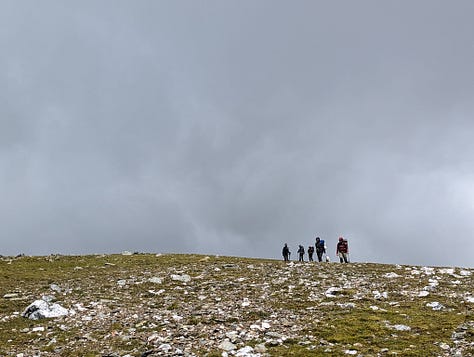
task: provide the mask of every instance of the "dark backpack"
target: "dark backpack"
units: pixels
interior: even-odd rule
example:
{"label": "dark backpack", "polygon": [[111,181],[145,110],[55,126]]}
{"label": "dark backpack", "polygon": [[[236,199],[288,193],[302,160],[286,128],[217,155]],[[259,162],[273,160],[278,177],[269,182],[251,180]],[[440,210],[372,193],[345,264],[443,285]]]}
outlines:
{"label": "dark backpack", "polygon": [[317,243],[316,247],[317,251],[322,252],[320,251],[325,252],[325,242],[324,240],[320,240],[318,245]]}

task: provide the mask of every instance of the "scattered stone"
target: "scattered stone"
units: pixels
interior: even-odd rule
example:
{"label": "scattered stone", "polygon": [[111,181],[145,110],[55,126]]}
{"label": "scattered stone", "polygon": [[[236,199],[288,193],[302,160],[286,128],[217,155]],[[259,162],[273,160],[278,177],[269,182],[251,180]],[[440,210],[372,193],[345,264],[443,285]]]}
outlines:
{"label": "scattered stone", "polygon": [[160,350],[166,353],[170,352],[172,350],[172,346],[170,344],[164,343],[166,344],[162,344],[157,348]]}
{"label": "scattered stone", "polygon": [[389,328],[399,331],[411,331],[411,327],[410,327],[406,325],[401,324],[397,324],[393,325],[387,324],[386,326]]}
{"label": "scattered stone", "polygon": [[427,307],[431,307],[434,311],[438,311],[444,309],[445,307],[441,303],[437,302],[430,302],[432,303],[427,303],[426,305]]}
{"label": "scattered stone", "polygon": [[253,348],[249,346],[242,347],[244,348],[239,349],[235,355],[237,357],[258,357],[261,355],[259,354],[255,354]]}
{"label": "scattered stone", "polygon": [[149,278],[148,281],[148,282],[156,284],[162,284],[162,279],[158,277],[151,277],[153,278]]}
{"label": "scattered stone", "polygon": [[340,307],[344,309],[354,309],[356,307],[355,303],[338,303],[340,304],[336,304]]}
{"label": "scattered stone", "polygon": [[50,287],[50,289],[56,292],[60,293],[62,291],[60,287],[56,284],[51,284]]}
{"label": "scattered stone", "polygon": [[246,307],[250,306],[250,302],[248,298],[244,298],[242,303],[241,304],[242,307]]}
{"label": "scattered stone", "polygon": [[186,283],[190,282],[191,281],[191,277],[189,275],[185,274],[182,275],[172,274],[171,277],[172,280],[176,281],[180,281]]}
{"label": "scattered stone", "polygon": [[386,291],[381,293],[377,290],[376,290],[372,292],[374,295],[374,299],[378,300],[387,299],[388,297],[388,293]]}
{"label": "scattered stone", "polygon": [[236,345],[235,345],[229,341],[225,340],[227,341],[224,341],[218,345],[218,348],[227,352],[232,351],[236,349]]}
{"label": "scattered stone", "polygon": [[19,297],[19,294],[15,293],[8,293],[4,295],[3,298],[8,299],[14,299]]}
{"label": "scattered stone", "polygon": [[22,316],[29,319],[36,320],[44,318],[54,318],[69,315],[69,311],[58,304],[51,304],[43,300],[36,300],[26,308],[22,314]]}
{"label": "scattered stone", "polygon": [[336,287],[332,287],[328,289],[327,289],[324,296],[332,298],[337,296],[341,291],[342,293],[342,289]]}
{"label": "scattered stone", "polygon": [[446,350],[450,350],[450,346],[449,345],[445,343],[441,343],[439,346],[441,349]]}
{"label": "scattered stone", "polygon": [[[319,338],[319,333],[308,328],[323,329],[326,334],[337,329],[341,321],[334,320],[334,316],[344,314],[340,309],[356,309],[357,314],[373,314],[373,324],[380,318],[398,313],[397,323],[412,321],[405,309],[397,307],[413,302],[424,309],[438,307],[428,299],[422,299],[432,295],[446,298],[450,303],[448,312],[459,313],[469,309],[474,301],[470,271],[396,266],[383,266],[367,275],[365,265],[307,264],[272,264],[265,261],[249,264],[244,260],[235,260],[238,264],[224,264],[225,260],[206,257],[199,260],[194,257],[179,264],[140,265],[132,269],[115,256],[111,260],[117,262],[117,268],[104,269],[104,259],[91,264],[85,258],[73,264],[82,264],[91,274],[75,274],[60,280],[54,277],[56,284],[38,284],[35,290],[20,284],[8,287],[3,299],[14,299],[20,296],[43,296],[42,303],[53,307],[53,300],[61,298],[62,304],[73,308],[64,312],[69,314],[58,321],[41,322],[45,327],[30,324],[11,331],[32,342],[27,346],[15,346],[9,355],[14,356],[20,352],[32,357],[40,350],[51,350],[51,355],[61,355],[66,352],[61,343],[66,342],[73,349],[95,340],[96,345],[105,346],[101,356],[178,356],[193,357],[211,355],[242,357],[265,357],[277,354],[273,347],[278,347],[278,354],[283,356],[286,349],[312,355],[348,355],[361,356],[366,343],[331,342]],[[439,356],[466,356],[472,345],[471,337],[474,323],[464,321],[453,331],[446,332],[452,338],[445,343],[434,342],[435,334],[431,335],[430,348],[438,348]],[[376,335],[377,346],[383,346],[383,342],[413,331],[411,326],[381,322],[388,329],[380,332],[385,340]],[[381,348],[370,351],[375,355],[403,355],[403,351],[394,344],[393,349]],[[0,324],[22,315],[11,311],[0,313]],[[75,336],[68,341],[59,341],[57,333],[61,331],[69,331]],[[417,354],[418,346],[406,346],[406,354]],[[173,281],[179,281],[193,284],[180,284]],[[395,295],[398,301],[389,301]],[[104,279],[96,284],[97,277]],[[184,272],[192,272],[193,278]]]}
{"label": "scattered stone", "polygon": [[443,274],[447,274],[452,275],[455,273],[455,269],[453,268],[441,268],[443,269],[439,269],[439,273]]}

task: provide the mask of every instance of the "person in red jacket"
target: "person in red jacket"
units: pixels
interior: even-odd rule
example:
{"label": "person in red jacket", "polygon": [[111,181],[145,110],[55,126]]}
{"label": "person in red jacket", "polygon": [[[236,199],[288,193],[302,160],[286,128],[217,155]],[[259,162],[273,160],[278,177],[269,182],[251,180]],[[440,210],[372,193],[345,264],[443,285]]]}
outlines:
{"label": "person in red jacket", "polygon": [[348,257],[349,251],[348,246],[348,242],[342,237],[340,237],[339,240],[338,244],[337,242],[336,254],[339,258],[341,263],[346,262],[344,263],[348,263],[349,262]]}

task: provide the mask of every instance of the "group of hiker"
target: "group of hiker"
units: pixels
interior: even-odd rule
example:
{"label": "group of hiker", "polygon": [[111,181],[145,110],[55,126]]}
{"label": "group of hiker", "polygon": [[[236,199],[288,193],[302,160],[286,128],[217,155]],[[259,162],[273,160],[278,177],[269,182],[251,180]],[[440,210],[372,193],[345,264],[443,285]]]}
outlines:
{"label": "group of hiker", "polygon": [[[316,252],[318,261],[321,262],[323,261],[323,255],[325,255],[326,263],[330,261],[329,255],[327,254],[325,242],[324,240],[320,239],[320,237],[316,237],[315,244],[308,247],[307,251],[308,257],[309,262],[315,261],[313,259],[314,252]],[[336,257],[338,257],[341,263],[349,263],[349,251],[348,244],[347,240],[340,236],[336,248]],[[290,261],[291,253],[287,244],[285,242],[282,252],[283,257],[286,262]],[[305,249],[303,245],[299,245],[299,247],[297,251],[298,255],[298,261],[304,261]]]}

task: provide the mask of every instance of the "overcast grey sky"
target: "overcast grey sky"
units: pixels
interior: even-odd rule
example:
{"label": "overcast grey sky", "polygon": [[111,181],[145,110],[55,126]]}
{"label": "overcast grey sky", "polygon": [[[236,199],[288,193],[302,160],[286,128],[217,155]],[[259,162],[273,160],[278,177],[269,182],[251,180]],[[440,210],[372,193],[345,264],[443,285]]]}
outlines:
{"label": "overcast grey sky", "polygon": [[474,1],[216,1],[12,1],[0,4],[0,254],[79,254],[129,251],[195,253],[280,258],[282,244],[287,242],[295,253],[298,244],[310,245],[318,235],[326,240],[333,259],[336,241],[341,234],[349,240],[352,260],[407,264],[474,266]]}

